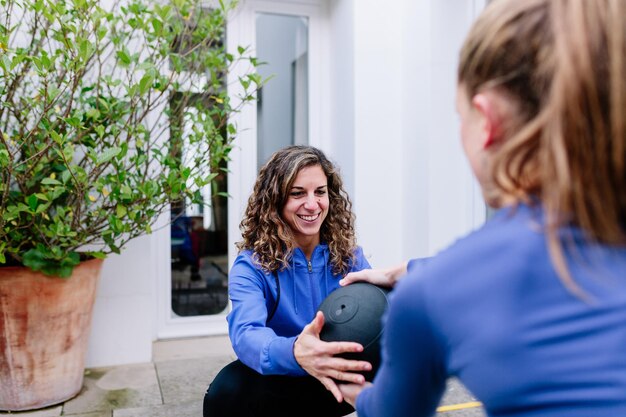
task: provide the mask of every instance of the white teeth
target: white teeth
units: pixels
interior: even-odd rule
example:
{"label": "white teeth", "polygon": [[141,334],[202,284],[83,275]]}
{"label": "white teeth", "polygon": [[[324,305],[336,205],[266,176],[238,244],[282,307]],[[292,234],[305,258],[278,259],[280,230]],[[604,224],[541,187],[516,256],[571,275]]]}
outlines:
{"label": "white teeth", "polygon": [[319,214],[315,215],[313,215],[309,216],[305,215],[299,215],[297,216],[306,221],[312,221],[316,220],[319,216]]}

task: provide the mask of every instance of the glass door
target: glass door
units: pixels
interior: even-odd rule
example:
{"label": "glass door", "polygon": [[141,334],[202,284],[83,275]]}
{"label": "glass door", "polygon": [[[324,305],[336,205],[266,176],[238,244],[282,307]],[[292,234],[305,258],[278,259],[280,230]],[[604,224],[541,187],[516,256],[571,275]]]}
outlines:
{"label": "glass door", "polygon": [[308,22],[308,18],[304,16],[285,15],[265,13],[256,13],[256,50],[259,61],[263,63],[258,69],[259,74],[268,81],[257,94],[257,167],[259,168],[264,164],[274,151],[292,144],[308,144]]}
{"label": "glass door", "polygon": [[[322,34],[320,21],[323,1],[303,3],[297,2],[270,2],[262,0],[249,0],[243,3],[228,23],[224,41],[230,51],[240,46],[249,48],[261,64],[256,68],[262,78],[269,79],[257,93],[257,103],[245,106],[234,121],[239,130],[228,164],[223,167],[213,188],[198,189],[206,203],[201,205],[192,205],[185,202],[172,202],[171,217],[172,224],[168,236],[159,238],[156,253],[169,253],[168,258],[155,256],[160,271],[157,334],[158,339],[227,333],[225,316],[229,310],[227,291],[229,269],[236,256],[235,243],[241,240],[238,227],[259,168],[276,149],[293,144],[316,144],[326,126],[320,111],[321,70],[320,47],[326,36]],[[225,81],[234,106],[237,99],[238,74],[236,69]],[[186,100],[186,105],[196,106],[201,112],[204,104],[188,91],[171,100]],[[181,135],[184,148],[185,120],[174,120]],[[184,152],[194,153],[193,147],[188,147]]]}

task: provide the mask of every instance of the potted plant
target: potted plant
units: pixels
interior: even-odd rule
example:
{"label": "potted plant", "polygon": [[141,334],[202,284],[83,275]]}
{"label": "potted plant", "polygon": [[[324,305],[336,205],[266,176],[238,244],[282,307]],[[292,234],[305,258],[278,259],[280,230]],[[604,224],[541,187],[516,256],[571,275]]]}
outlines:
{"label": "potted plant", "polygon": [[[92,305],[101,262],[110,253],[119,253],[127,241],[149,232],[159,214],[168,210],[172,202],[210,203],[202,200],[201,188],[212,183],[225,166],[236,129],[230,117],[249,101],[261,82],[254,70],[256,63],[244,47],[234,52],[225,50],[225,18],[235,4],[222,1],[206,9],[199,0],[173,0],[169,3],[150,0],[130,0],[121,4],[96,0],[0,0],[3,12],[0,16],[0,317],[0,410],[20,410],[38,408],[64,401],[80,392]],[[247,72],[236,80],[242,93],[235,104],[226,92],[227,75],[234,64],[248,62]]]}

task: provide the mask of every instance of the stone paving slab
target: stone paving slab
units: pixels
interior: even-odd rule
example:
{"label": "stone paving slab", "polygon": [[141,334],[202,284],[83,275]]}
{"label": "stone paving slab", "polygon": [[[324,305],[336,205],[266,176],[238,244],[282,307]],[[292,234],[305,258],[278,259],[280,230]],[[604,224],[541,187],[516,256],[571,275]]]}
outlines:
{"label": "stone paving slab", "polygon": [[64,404],[63,410],[64,414],[86,414],[98,411],[109,411],[115,409],[158,405],[163,404],[155,368],[153,363],[106,368],[92,369],[86,371],[82,392],[78,396]]}
{"label": "stone paving slab", "polygon": [[223,367],[236,359],[234,355],[218,356],[207,358],[190,359],[159,362],[155,363],[164,403],[168,404],[183,403],[191,401],[195,401],[202,403],[206,390],[209,384]]}
{"label": "stone paving slab", "polygon": [[0,411],[0,416],[8,415],[12,416],[21,417],[53,417],[60,416],[62,412],[62,406],[58,405],[60,406],[55,406],[47,408],[34,411],[25,411],[19,412],[14,411],[12,412],[8,412]]}
{"label": "stone paving slab", "polygon": [[440,405],[446,405],[464,403],[470,402],[477,401],[475,397],[460,383],[458,379],[454,378],[450,378],[447,382],[447,387],[441,402]]}
{"label": "stone paving slab", "polygon": [[113,417],[198,417],[202,416],[202,401],[194,401],[180,404],[167,404],[159,406],[149,407],[143,407],[124,409],[118,409],[113,411]]}
{"label": "stone paving slab", "polygon": [[106,410],[108,411],[101,411],[90,413],[69,414],[64,413],[63,416],[64,417],[112,417],[114,411],[110,410]]}
{"label": "stone paving slab", "polygon": [[173,360],[213,357],[219,357],[227,355],[235,355],[228,336],[213,336],[190,339],[179,339],[158,341],[153,344],[153,362],[161,362]]}
{"label": "stone paving slab", "polygon": [[[450,378],[447,382],[446,390],[439,406],[469,403],[478,401],[457,378]],[[483,407],[473,407],[460,410],[448,411],[437,413],[437,416],[444,417],[486,417]]]}

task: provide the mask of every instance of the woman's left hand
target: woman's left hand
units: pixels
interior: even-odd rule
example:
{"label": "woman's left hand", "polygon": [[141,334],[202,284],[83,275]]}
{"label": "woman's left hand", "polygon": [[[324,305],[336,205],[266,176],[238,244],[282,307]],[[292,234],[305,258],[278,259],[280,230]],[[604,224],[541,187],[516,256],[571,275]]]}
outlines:
{"label": "woman's left hand", "polygon": [[369,381],[364,384],[340,384],[339,389],[343,396],[343,399],[355,408],[356,408],[356,399],[362,390],[373,385]]}
{"label": "woman's left hand", "polygon": [[312,322],[305,327],[294,344],[294,355],[296,360],[305,371],[317,379],[334,395],[338,402],[343,402],[343,396],[335,381],[343,381],[356,384],[363,384],[365,380],[363,375],[354,372],[371,370],[370,362],[344,359],[334,355],[347,352],[359,352],[363,351],[362,345],[352,342],[325,342],[318,338],[324,323],[323,313],[318,312]]}

